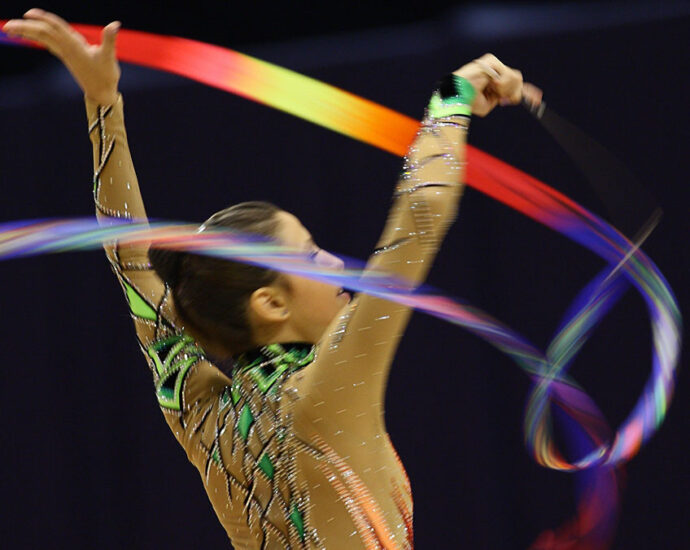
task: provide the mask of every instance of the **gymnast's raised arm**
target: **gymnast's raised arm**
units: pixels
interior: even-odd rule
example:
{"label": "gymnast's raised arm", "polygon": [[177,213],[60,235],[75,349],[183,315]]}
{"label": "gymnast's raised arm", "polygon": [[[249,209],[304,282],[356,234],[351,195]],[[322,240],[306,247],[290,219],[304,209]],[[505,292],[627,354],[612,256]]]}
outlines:
{"label": "gymnast's raised arm", "polygon": [[[492,55],[488,54],[459,69],[444,79],[433,95],[420,129],[408,152],[394,195],[393,205],[382,235],[367,265],[367,272],[384,271],[406,279],[412,289],[424,281],[448,229],[455,218],[463,186],[466,136],[471,114],[485,116],[499,103],[518,103],[522,96],[522,76]],[[293,393],[298,430],[309,440],[310,433],[327,438],[338,433],[359,433],[363,439],[348,438],[338,450],[344,456],[353,456],[369,437],[375,438],[384,430],[383,403],[390,364],[410,315],[409,309],[377,297],[361,294],[350,305],[348,310],[332,324],[314,364],[295,377],[289,390]],[[325,419],[336,419],[326,427]]]}
{"label": "gymnast's raised arm", "polygon": [[[8,35],[33,40],[44,46],[63,62],[84,92],[89,126],[89,134],[93,147],[94,169],[93,189],[97,217],[102,225],[121,220],[146,222],[147,217],[128,145],[123,116],[123,101],[118,89],[120,70],[116,57],[115,42],[120,23],[115,21],[103,28],[101,45],[89,45],[83,36],[57,15],[35,8],[26,12],[23,19],[15,19],[8,22],[3,29]],[[148,257],[148,244],[122,245],[116,242],[105,246],[107,256],[125,292],[136,328],[138,338],[144,352],[162,336],[178,332],[178,322],[165,285],[151,268]]]}

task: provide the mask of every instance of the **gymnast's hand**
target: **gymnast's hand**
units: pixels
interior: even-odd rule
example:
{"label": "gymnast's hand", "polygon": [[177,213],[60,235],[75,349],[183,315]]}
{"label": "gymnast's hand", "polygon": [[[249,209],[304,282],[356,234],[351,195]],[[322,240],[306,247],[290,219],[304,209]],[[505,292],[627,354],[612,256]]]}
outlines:
{"label": "gymnast's hand", "polygon": [[528,83],[523,84],[522,73],[505,65],[495,56],[489,53],[465,65],[453,73],[464,78],[471,83],[477,93],[471,106],[473,114],[483,117],[493,110],[496,105],[511,105],[518,104],[523,98],[531,104],[538,104],[541,100],[541,90]]}
{"label": "gymnast's hand", "polygon": [[60,59],[71,73],[88,98],[102,105],[109,105],[117,102],[118,86],[120,71],[115,52],[116,37],[121,25],[119,22],[112,22],[103,29],[101,45],[90,45],[81,34],[71,28],[66,21],[54,14],[35,8],[25,12],[23,19],[14,19],[7,22],[3,28],[4,32],[13,37],[19,37],[37,42],[46,48]]}

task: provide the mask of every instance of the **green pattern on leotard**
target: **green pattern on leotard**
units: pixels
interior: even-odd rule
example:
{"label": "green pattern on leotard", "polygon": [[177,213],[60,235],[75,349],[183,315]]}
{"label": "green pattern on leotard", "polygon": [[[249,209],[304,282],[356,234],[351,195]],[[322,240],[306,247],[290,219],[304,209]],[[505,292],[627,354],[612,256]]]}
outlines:
{"label": "green pattern on leotard", "polygon": [[155,321],[157,319],[157,315],[155,309],[145,301],[143,297],[128,283],[122,278],[122,283],[125,288],[127,298],[131,312],[136,316],[142,318]]}
{"label": "green pattern on leotard", "polygon": [[148,355],[152,359],[159,378],[156,384],[156,396],[161,407],[179,411],[182,406],[182,387],[185,376],[190,367],[196,363],[203,355],[201,349],[193,343],[192,337],[181,334],[157,341],[148,348]]}
{"label": "green pattern on leotard", "polygon": [[286,350],[281,344],[270,344],[260,349],[263,355],[248,362],[242,355],[238,360],[238,365],[236,372],[249,375],[254,381],[260,391],[264,393],[270,390],[284,372],[297,370],[310,363],[314,358],[314,347],[293,347]]}

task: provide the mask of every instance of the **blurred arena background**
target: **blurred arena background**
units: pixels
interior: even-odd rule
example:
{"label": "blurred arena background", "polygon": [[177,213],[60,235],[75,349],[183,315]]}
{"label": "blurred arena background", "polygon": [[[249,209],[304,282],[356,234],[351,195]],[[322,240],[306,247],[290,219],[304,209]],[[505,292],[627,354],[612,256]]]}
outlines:
{"label": "blurred arena background", "polygon": [[[545,90],[547,104],[618,156],[653,198],[647,211],[661,205],[666,215],[643,247],[667,277],[685,313],[690,302],[688,115],[690,12],[689,2],[379,3],[247,3],[201,0],[194,2],[40,3],[71,21],[101,25],[118,18],[127,28],[188,37],[233,48],[325,81],[419,118],[437,78],[489,50]],[[1,538],[3,548],[222,548],[230,546],[190,465],[158,412],[147,367],[137,348],[123,297],[101,253],[81,253],[0,263],[3,357],[0,403],[5,435],[0,451]],[[268,199],[299,216],[324,248],[363,259],[373,247],[385,218],[400,159],[285,114],[175,76],[123,64],[122,82],[130,144],[150,217],[200,222],[216,209],[247,199]],[[573,477],[539,468],[523,449],[521,426],[529,381],[508,359],[473,336],[419,313],[412,321],[394,364],[387,400],[388,428],[411,478],[415,500],[415,535],[418,548],[525,549],[541,530],[559,525],[574,511]],[[603,266],[594,255],[469,188],[429,282],[486,310],[544,347],[571,299]],[[0,47],[0,220],[90,215],[92,211],[90,150],[81,93],[61,65],[45,52]],[[689,536],[688,395],[682,363],[678,389],[664,426],[629,465],[615,550],[684,549]],[[633,405],[650,371],[650,327],[642,299],[629,291],[582,351],[572,371],[616,426]],[[527,112],[515,107],[472,121],[470,143],[529,172],[606,218],[610,214],[573,163]],[[621,194],[619,207],[630,214],[622,228],[631,236],[642,223],[635,197]],[[32,5],[13,1],[0,4],[0,19],[17,17]]]}

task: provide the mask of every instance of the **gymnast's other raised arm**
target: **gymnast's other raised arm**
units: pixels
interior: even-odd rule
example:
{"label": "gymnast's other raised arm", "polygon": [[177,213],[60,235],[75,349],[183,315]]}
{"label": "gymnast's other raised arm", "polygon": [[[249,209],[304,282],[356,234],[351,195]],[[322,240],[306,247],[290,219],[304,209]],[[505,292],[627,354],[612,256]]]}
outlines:
{"label": "gymnast's other raised arm", "polygon": [[[101,45],[91,45],[65,21],[54,14],[35,8],[25,12],[23,19],[14,19],[6,23],[3,29],[8,35],[36,41],[60,59],[70,72],[84,92],[94,161],[93,190],[97,216],[101,224],[128,221],[146,222],[147,218],[128,144],[123,115],[123,101],[118,89],[120,70],[116,57],[115,43],[120,22],[112,22],[103,29]],[[106,254],[125,292],[135,324],[138,338],[143,350],[162,336],[176,331],[178,323],[172,306],[168,303],[166,286],[151,268],[148,258],[148,243],[124,246],[116,242],[105,245]]]}
{"label": "gymnast's other raised arm", "polygon": [[[488,54],[466,65],[444,79],[432,98],[419,131],[406,156],[402,173],[395,190],[393,202],[383,233],[367,265],[367,272],[384,271],[405,279],[413,289],[425,280],[446,233],[455,218],[463,187],[466,135],[471,114],[485,116],[499,103],[518,103],[522,93],[522,78],[520,73],[503,65],[495,56]],[[361,434],[362,439],[350,438],[339,451],[344,455],[352,455],[357,450],[348,448],[385,431],[383,400],[390,366],[400,338],[409,320],[410,309],[370,295],[359,295],[333,323],[314,364],[296,376],[288,391],[293,393],[295,417],[305,438],[312,431],[318,433],[324,418],[334,420],[320,437],[340,432]]]}

